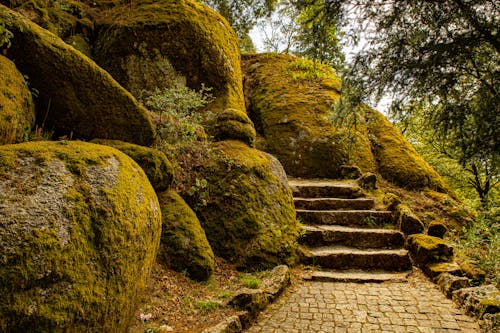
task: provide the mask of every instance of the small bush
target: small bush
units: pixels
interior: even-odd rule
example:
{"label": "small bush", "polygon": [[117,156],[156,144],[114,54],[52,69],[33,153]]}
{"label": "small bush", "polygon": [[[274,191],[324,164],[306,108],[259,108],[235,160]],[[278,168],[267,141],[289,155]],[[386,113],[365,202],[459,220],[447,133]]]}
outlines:
{"label": "small bush", "polygon": [[0,22],[0,49],[7,48],[9,48],[11,44],[11,40],[13,37],[13,36],[12,32],[7,29],[4,23],[5,22]]}
{"label": "small bush", "polygon": [[215,97],[209,92],[213,89],[203,86],[198,92],[187,87],[178,87],[168,88],[161,90],[157,88],[152,92],[144,92],[141,101],[151,112],[152,118],[155,123],[158,135],[161,141],[169,143],[176,143],[180,141],[193,141],[205,137],[204,130],[201,124],[201,116],[198,110],[213,101]]}

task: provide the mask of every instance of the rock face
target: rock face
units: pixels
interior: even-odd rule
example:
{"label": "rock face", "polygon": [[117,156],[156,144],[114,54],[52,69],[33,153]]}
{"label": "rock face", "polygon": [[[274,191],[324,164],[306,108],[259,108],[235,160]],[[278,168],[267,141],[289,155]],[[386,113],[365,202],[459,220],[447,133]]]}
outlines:
{"label": "rock face", "polygon": [[161,218],[158,200],[142,169],[127,156],[113,148],[75,141],[71,142],[36,142],[0,146],[0,250],[0,332],[124,332],[133,314],[156,255],[160,238]]}
{"label": "rock face", "polygon": [[33,101],[31,93],[23,76],[17,69],[15,65],[8,59],[0,55],[0,144],[14,143],[21,142],[34,125],[35,113]]}
{"label": "rock face", "polygon": [[200,166],[197,177],[206,181],[206,187],[199,189],[203,192],[205,202],[200,205],[199,195],[191,196],[187,193],[181,193],[185,200],[197,213],[214,253],[243,268],[271,267],[279,263],[294,260],[297,245],[298,229],[292,195],[283,169],[279,162],[272,156],[251,148],[240,142],[234,141],[224,141],[215,144],[211,151],[210,161]]}
{"label": "rock face", "polygon": [[304,178],[341,178],[342,165],[351,164],[357,165],[364,172],[378,172],[385,178],[403,187],[414,189],[427,187],[440,189],[445,188],[439,176],[417,153],[398,131],[378,112],[365,107],[356,118],[356,128],[349,128],[345,122],[335,126],[327,117],[339,117],[331,111],[333,105],[339,98],[342,85],[331,69],[308,61],[285,55],[264,54],[243,56],[243,67],[245,75],[245,95],[248,112],[262,138],[258,147],[277,156],[289,175]]}
{"label": "rock face", "polygon": [[7,57],[13,60],[21,73],[27,75],[32,86],[40,92],[37,101],[37,118],[40,123],[44,122],[47,128],[53,127],[57,134],[86,139],[98,138],[117,139],[144,145],[150,144],[154,137],[153,126],[144,108],[138,104],[131,94],[122,87],[105,71],[88,58],[65,43],[60,39],[7,7],[0,5],[0,19],[13,34],[12,45],[7,52]]}
{"label": "rock face", "polygon": [[172,268],[178,271],[182,271],[186,270],[189,276],[193,279],[201,281],[207,280],[214,270],[214,254],[209,244],[204,231],[196,215],[180,196],[176,193],[172,191],[168,191],[161,194],[159,197],[162,214],[162,232],[160,248],[158,257],[159,261],[167,264]]}
{"label": "rock face", "polygon": [[94,143],[110,146],[121,151],[133,159],[137,163],[139,164],[146,174],[154,189],[158,192],[166,190],[172,183],[174,171],[172,165],[163,152],[155,149],[128,143],[116,140],[109,140],[97,139],[91,141]]}
{"label": "rock face", "polygon": [[248,111],[259,133],[264,139],[260,148],[276,156],[280,161],[289,175],[307,178],[340,178],[342,164],[356,164],[363,172],[375,170],[375,164],[370,151],[370,145],[367,137],[355,132],[353,138],[353,150],[349,152],[348,131],[344,129],[337,129],[326,118],[334,101],[338,99],[341,88],[340,81],[328,67],[318,68],[319,78],[310,78],[306,75],[314,72],[312,62],[285,55],[265,54],[261,55],[244,56],[245,90]]}
{"label": "rock face", "polygon": [[98,37],[94,50],[96,61],[124,86],[136,96],[142,94],[143,90],[150,91],[175,86],[186,86],[198,90],[204,85],[211,88],[216,100],[204,109],[205,124],[208,134],[219,140],[236,139],[252,144],[255,134],[252,124],[245,112],[239,50],[236,35],[224,18],[206,6],[192,0],[162,0],[160,1],[135,1],[130,4],[114,7],[110,15],[97,22]]}

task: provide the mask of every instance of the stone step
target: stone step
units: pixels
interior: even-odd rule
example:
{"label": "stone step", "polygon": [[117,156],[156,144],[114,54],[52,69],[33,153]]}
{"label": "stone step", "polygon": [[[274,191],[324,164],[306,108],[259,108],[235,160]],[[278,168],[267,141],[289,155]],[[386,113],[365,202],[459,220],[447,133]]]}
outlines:
{"label": "stone step", "polygon": [[310,281],[331,282],[363,283],[372,283],[395,282],[406,282],[407,278],[411,271],[400,272],[378,271],[343,270],[334,270],[332,271],[315,271],[304,275],[302,279]]}
{"label": "stone step", "polygon": [[340,245],[358,248],[369,248],[392,249],[402,248],[404,244],[404,235],[399,231],[387,229],[376,229],[356,228],[334,225],[319,225],[315,226],[309,225],[302,225],[303,235],[300,239],[300,243],[310,246]]}
{"label": "stone step", "polygon": [[392,213],[389,211],[363,210],[338,210],[340,211],[330,210],[321,211],[319,210],[310,210],[296,209],[297,215],[303,224],[318,225],[337,225],[359,227],[370,228],[374,228],[393,223]]}
{"label": "stone step", "polygon": [[312,248],[305,250],[303,260],[305,264],[312,265],[318,265],[324,268],[333,269],[363,269],[367,270],[374,269],[394,271],[406,271],[411,269],[412,265],[407,251],[403,249],[382,250],[378,249],[358,249],[346,247],[334,246],[326,246],[322,247]]}
{"label": "stone step", "polygon": [[312,210],[369,210],[374,208],[375,202],[373,198],[341,199],[343,198],[294,198],[295,209]]}
{"label": "stone step", "polygon": [[341,198],[352,199],[362,197],[363,195],[361,188],[354,182],[346,182],[316,181],[296,181],[290,180],[289,184],[292,190],[294,197],[307,198]]}

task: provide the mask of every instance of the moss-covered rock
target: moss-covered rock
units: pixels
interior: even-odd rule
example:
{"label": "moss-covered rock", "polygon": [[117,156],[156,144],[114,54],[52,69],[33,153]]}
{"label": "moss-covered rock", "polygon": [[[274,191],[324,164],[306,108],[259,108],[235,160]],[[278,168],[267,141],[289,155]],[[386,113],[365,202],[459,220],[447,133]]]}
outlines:
{"label": "moss-covered rock", "polygon": [[367,190],[372,191],[376,189],[377,189],[377,177],[374,173],[368,172],[362,175],[356,180],[359,186],[364,189]]}
{"label": "moss-covered rock", "polygon": [[434,237],[443,238],[447,231],[448,231],[448,227],[441,221],[432,221],[429,225],[428,227],[427,234]]}
{"label": "moss-covered rock", "polygon": [[414,262],[421,267],[423,267],[429,263],[444,262],[450,261],[453,257],[453,248],[445,241],[439,238],[421,234],[414,234],[407,238],[407,244]]}
{"label": "moss-covered rock", "polygon": [[146,145],[150,144],[154,137],[153,126],[144,108],[137,103],[133,96],[117,83],[110,75],[81,53],[69,46],[56,36],[38,26],[22,16],[0,4],[0,19],[13,34],[12,45],[7,52],[7,57],[13,60],[21,73],[28,76],[31,85],[39,91],[36,108],[38,122],[48,127],[54,127],[56,134],[70,137],[87,139],[98,138],[116,139]]}
{"label": "moss-covered rock", "polygon": [[30,130],[34,126],[35,114],[33,101],[31,93],[23,76],[16,68],[15,64],[8,59],[0,55],[0,145],[10,143],[15,143],[23,141],[26,137]]}
{"label": "moss-covered rock", "polygon": [[416,189],[429,188],[441,191],[445,191],[446,187],[443,181],[439,175],[415,150],[411,145],[403,136],[400,131],[396,128],[379,112],[369,108],[365,108],[365,114],[372,147],[378,167],[378,172],[386,179],[402,187],[409,189]]}
{"label": "moss-covered rock", "polygon": [[207,280],[214,270],[214,254],[209,244],[204,231],[196,215],[180,196],[176,193],[172,191],[168,191],[159,195],[159,199],[162,213],[162,233],[158,260],[177,271],[186,271],[189,276],[193,279],[201,281]]}
{"label": "moss-covered rock", "polygon": [[298,177],[339,178],[341,174],[341,166],[347,164],[355,164],[364,172],[375,171],[376,167],[370,148],[370,142],[366,134],[366,128],[361,118],[357,129],[350,134],[348,129],[342,127],[336,128],[327,118],[334,102],[338,100],[341,87],[340,81],[330,68],[305,60],[286,55],[270,54],[243,55],[245,78],[245,95],[248,112],[256,127],[257,131],[263,138],[259,148],[276,156],[280,161],[289,175]]}
{"label": "moss-covered rock", "polygon": [[[245,112],[239,49],[236,35],[224,18],[208,7],[196,1],[186,0],[163,0],[159,1],[143,0],[114,7],[110,14],[97,22],[98,37],[94,52],[96,61],[113,75],[116,79],[136,96],[140,95],[143,90],[152,91],[156,88],[165,88],[182,85],[198,90],[204,85],[211,88],[215,99],[203,111],[208,134],[219,139],[235,139],[250,143],[254,142],[255,132],[251,122]],[[233,117],[224,120],[219,117],[221,112],[234,113],[230,110],[237,110]]]}
{"label": "moss-covered rock", "polygon": [[397,194],[392,193],[388,192],[390,193],[386,193],[383,197],[383,203],[387,210],[394,211],[396,211],[398,207],[402,202],[401,198],[396,195]]}
{"label": "moss-covered rock", "polygon": [[223,141],[214,144],[208,151],[208,159],[199,165],[193,165],[191,172],[196,174],[196,183],[190,188],[180,193],[186,201],[197,213],[214,253],[241,267],[250,269],[274,266],[279,263],[292,263],[295,258],[299,228],[296,219],[291,189],[289,188],[286,175],[280,163],[270,155],[251,148],[240,142],[234,141]]}
{"label": "moss-covered rock", "polygon": [[405,235],[419,234],[423,233],[424,229],[424,225],[414,212],[406,205],[401,204],[396,207],[396,217],[398,222],[399,228]]}
{"label": "moss-covered rock", "polygon": [[115,140],[94,139],[93,143],[105,145],[113,147],[121,151],[132,158],[137,163],[138,163],[145,172],[153,187],[157,192],[164,191],[171,185],[173,178],[174,170],[172,165],[163,152],[155,149]]}
{"label": "moss-covered rock", "polygon": [[159,244],[161,223],[160,209],[157,197],[142,169],[131,159],[114,148],[80,142],[32,142],[20,144],[0,146],[0,249],[0,332],[124,332],[129,324],[155,258]]}

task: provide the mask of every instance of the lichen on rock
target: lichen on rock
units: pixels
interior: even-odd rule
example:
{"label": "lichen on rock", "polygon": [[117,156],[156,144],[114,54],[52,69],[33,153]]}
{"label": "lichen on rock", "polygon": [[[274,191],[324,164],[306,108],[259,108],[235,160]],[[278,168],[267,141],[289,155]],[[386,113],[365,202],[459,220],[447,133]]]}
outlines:
{"label": "lichen on rock", "polygon": [[[208,134],[219,140],[234,139],[253,144],[255,137],[255,131],[251,122],[245,112],[239,49],[236,35],[228,23],[221,15],[199,2],[188,0],[162,0],[160,1],[142,1],[114,7],[106,17],[97,21],[97,40],[94,51],[96,61],[136,96],[140,96],[143,90],[147,91],[187,85],[191,89],[200,90],[203,85],[213,89],[214,101],[201,110]],[[240,118],[221,119],[217,116],[228,110],[236,110]]]}
{"label": "lichen on rock", "polygon": [[172,191],[167,191],[160,194],[159,198],[162,214],[162,233],[159,253],[158,258],[159,262],[166,264],[173,269],[181,272],[186,271],[189,277],[195,280],[203,281],[208,279],[214,270],[214,255],[203,229],[196,215],[180,196],[176,193]]}
{"label": "lichen on rock", "polygon": [[239,141],[223,141],[212,144],[205,152],[209,155],[202,163],[190,165],[189,173],[194,175],[202,186],[191,186],[179,193],[195,211],[204,229],[210,244],[215,254],[224,258],[242,268],[251,269],[272,267],[279,263],[293,263],[296,258],[297,241],[299,229],[295,214],[292,195],[285,173],[279,161],[270,155],[251,148]]}
{"label": "lichen on rock", "polygon": [[289,175],[297,177],[318,178],[339,178],[341,174],[341,166],[347,164],[356,164],[363,172],[375,171],[375,164],[370,149],[369,140],[362,132],[364,128],[363,123],[350,135],[348,128],[335,127],[327,118],[334,102],[338,100],[341,89],[340,81],[331,69],[308,60],[296,58],[288,55],[264,54],[260,55],[243,55],[243,64],[245,79],[245,95],[248,112],[256,127],[258,133],[262,138],[260,148],[276,156],[280,161]]}
{"label": "lichen on rock", "polygon": [[55,35],[41,28],[18,13],[0,4],[0,19],[13,34],[11,45],[6,54],[9,59],[13,60],[21,73],[28,76],[31,85],[39,91],[36,104],[37,120],[49,129],[53,127],[58,135],[86,139],[100,138],[115,139],[146,145],[152,143],[155,134],[152,123],[143,107],[105,71],[88,58],[65,43]]}
{"label": "lichen on rock", "polygon": [[135,162],[139,164],[148,177],[154,189],[158,192],[166,190],[172,183],[174,171],[172,165],[163,152],[155,149],[116,140],[95,139],[90,142],[105,145],[116,148],[132,158]]}
{"label": "lichen on rock", "polygon": [[11,332],[112,332],[125,331],[132,316],[155,258],[159,243],[161,223],[160,209],[156,195],[142,169],[127,156],[113,148],[80,142],[31,142],[21,144],[0,146],[0,253],[0,331]]}
{"label": "lichen on rock", "polygon": [[10,143],[17,143],[25,140],[31,129],[34,125],[35,117],[34,105],[32,96],[24,77],[17,69],[13,62],[1,55],[0,56],[0,145]]}

